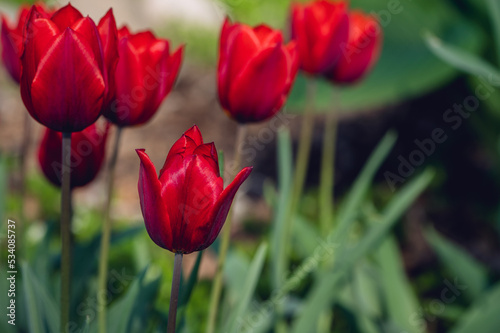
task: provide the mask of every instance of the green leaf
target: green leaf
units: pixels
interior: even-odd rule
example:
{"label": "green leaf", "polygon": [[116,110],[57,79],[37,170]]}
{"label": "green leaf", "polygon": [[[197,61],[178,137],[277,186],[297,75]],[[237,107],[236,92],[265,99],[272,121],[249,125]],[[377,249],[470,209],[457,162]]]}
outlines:
{"label": "green leaf", "polygon": [[305,302],[304,306],[294,324],[292,332],[295,333],[307,332],[309,327],[315,327],[319,314],[330,306],[334,299],[336,298],[339,291],[340,282],[347,277],[347,273],[358,260],[374,251],[383,240],[391,228],[399,219],[402,215],[429,184],[433,177],[433,171],[427,170],[410,182],[397,193],[387,206],[379,222],[370,227],[365,236],[357,243],[351,247],[346,249],[340,248],[336,257],[337,261],[332,270],[322,275],[313,287]]}
{"label": "green leaf", "polygon": [[226,325],[226,332],[238,332],[238,326],[243,318],[249,306],[253,296],[265,261],[267,245],[264,243],[259,246],[248,271],[244,284],[240,286],[243,289],[242,294],[238,303],[234,308],[235,309],[232,313]]}
{"label": "green leaf", "polygon": [[388,314],[392,322],[405,331],[409,333],[421,333],[425,331],[425,325],[414,325],[410,320],[414,315],[418,313],[420,308],[417,297],[414,292],[404,270],[403,263],[399,253],[398,247],[394,237],[388,237],[382,244],[376,254],[377,261],[380,268],[381,277]]}
{"label": "green leaf", "polygon": [[188,304],[190,298],[193,290],[196,284],[198,277],[198,273],[203,253],[203,251],[199,251],[197,255],[195,263],[190,274],[188,278],[185,282],[181,283],[181,293],[178,306],[179,308]]}
{"label": "green leaf", "polygon": [[500,2],[497,0],[487,0],[488,7],[492,22],[493,28],[493,33],[495,37],[495,44],[498,62],[499,63],[496,64],[500,66]]}
{"label": "green leaf", "polygon": [[294,237],[294,250],[304,258],[309,257],[314,251],[318,245],[318,241],[322,241],[320,235],[312,222],[308,220],[304,217],[300,215],[296,215],[294,218],[293,239]]}
{"label": "green leaf", "polygon": [[112,333],[120,333],[129,332],[129,327],[132,316],[132,311],[137,301],[141,296],[141,292],[145,285],[145,277],[149,267],[146,267],[132,283],[124,296],[111,305],[108,311],[107,326],[107,332]]}
{"label": "green leaf", "polygon": [[467,73],[481,77],[487,80],[491,85],[498,86],[500,85],[500,73],[497,68],[488,63],[476,55],[472,54],[452,45],[447,44],[435,36],[428,32],[425,37],[428,46],[435,55],[447,63]]}
{"label": "green leaf", "polygon": [[26,299],[29,327],[29,331],[32,333],[45,333],[45,326],[47,326],[49,332],[59,332],[59,309],[51,295],[37,279],[37,278],[29,267],[27,263],[22,263],[21,266],[23,281],[24,292]]}
{"label": "green leaf", "polygon": [[337,221],[338,225],[330,236],[332,243],[338,247],[342,247],[346,240],[353,223],[361,210],[361,205],[372,183],[374,176],[392,149],[396,141],[397,137],[394,132],[389,131],[383,138],[372,153],[347,195],[345,200],[339,208]]}
{"label": "green leaf", "polygon": [[460,321],[448,332],[453,333],[497,333],[500,326],[500,318],[498,308],[498,304],[500,304],[500,284],[497,284],[484,293],[482,298],[480,298],[462,315]]}
{"label": "green leaf", "polygon": [[459,247],[438,234],[434,229],[428,229],[425,233],[427,239],[435,251],[442,262],[454,277],[458,277],[458,281],[468,286],[463,292],[472,300],[481,295],[487,283],[487,273],[484,267],[470,256],[469,254]]}

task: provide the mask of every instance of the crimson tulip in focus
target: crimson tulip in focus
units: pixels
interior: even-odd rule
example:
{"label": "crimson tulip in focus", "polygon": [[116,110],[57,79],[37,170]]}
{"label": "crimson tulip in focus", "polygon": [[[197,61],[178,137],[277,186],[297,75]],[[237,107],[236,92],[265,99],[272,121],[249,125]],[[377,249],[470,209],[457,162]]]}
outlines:
{"label": "crimson tulip in focus", "polygon": [[104,112],[104,116],[119,126],[128,126],[141,124],[147,122],[155,113],[160,105],[172,88],[180,68],[183,51],[183,46],[170,55],[170,46],[168,40],[156,38],[150,31],[141,32],[136,34],[131,34],[126,26],[119,30],[119,59],[115,76],[114,99]]}
{"label": "crimson tulip in focus", "polygon": [[[20,58],[22,54],[23,46],[23,30],[29,15],[29,8],[21,5],[18,14],[17,24],[11,24],[8,19],[8,18],[2,15],[1,20],[1,32],[2,60],[6,68],[13,80],[19,83],[21,74],[21,62]],[[45,17],[50,17],[50,12],[44,7],[43,3],[36,4],[39,14]]]}
{"label": "crimson tulip in focus", "polygon": [[[97,124],[93,124],[80,132],[73,133],[71,144],[71,187],[81,187],[86,185],[94,179],[103,165],[105,154],[105,146],[108,134],[109,123],[104,130],[99,130]],[[50,182],[57,186],[61,187],[61,173],[62,167],[61,163],[62,153],[62,134],[47,128],[46,129],[38,150],[38,160],[43,173]]]}
{"label": "crimson tulip in focus", "polygon": [[328,0],[320,0],[304,4],[296,3],[292,5],[291,26],[291,30],[292,38],[297,41],[301,69],[307,73],[312,75],[321,74],[331,69],[342,54],[341,45],[347,43],[349,32],[348,5],[346,1],[333,2]]}
{"label": "crimson tulip in focus", "polygon": [[186,132],[172,147],[158,176],[154,166],[143,148],[137,150],[141,163],[138,187],[142,212],[144,217],[146,228],[152,240],[159,246],[172,252],[185,254],[205,249],[213,243],[222,228],[237,190],[250,174],[252,168],[248,167],[239,172],[231,184],[223,190],[223,180],[220,176],[216,149],[213,143],[204,144],[198,128],[194,126]]}
{"label": "crimson tulip in focus", "polygon": [[254,28],[238,23],[233,24],[226,20],[222,29],[220,44],[218,70],[218,88],[219,100],[224,110],[233,118],[240,123],[257,122],[270,118],[276,114],[283,106],[294,81],[298,70],[298,56],[295,42],[284,44],[282,33],[278,30],[274,30],[265,25],[260,25]]}
{"label": "crimson tulip in focus", "polygon": [[84,16],[69,4],[54,13],[50,19],[45,18],[35,6],[31,8],[23,37],[24,43],[24,51],[22,56],[21,93],[24,103],[32,117],[47,127],[59,132],[78,132],[95,122],[100,115],[109,97],[109,78],[114,79],[114,73],[110,73],[116,65],[117,53],[112,45],[116,43],[116,26],[114,28],[109,24],[110,11],[102,22],[101,36],[93,20]]}
{"label": "crimson tulip in focus", "polygon": [[352,11],[349,16],[350,22],[350,30],[349,39],[346,45],[343,49],[343,54],[333,69],[327,75],[328,78],[337,83],[352,83],[360,79],[367,74],[379,58],[383,35],[378,22],[372,15],[367,15],[360,11]]}

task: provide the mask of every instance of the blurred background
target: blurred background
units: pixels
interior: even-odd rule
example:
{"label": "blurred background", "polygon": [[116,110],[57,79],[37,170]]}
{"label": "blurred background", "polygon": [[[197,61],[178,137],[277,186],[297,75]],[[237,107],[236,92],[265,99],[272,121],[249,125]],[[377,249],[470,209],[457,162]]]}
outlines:
{"label": "blurred background", "polygon": [[[500,103],[499,82],[465,73],[439,58],[432,50],[431,34],[498,67],[494,29],[485,0],[351,0],[351,8],[361,8],[378,16],[384,32],[383,51],[379,62],[365,81],[355,87],[333,87],[324,81],[319,83],[316,111],[322,115],[335,108],[341,114],[336,156],[335,195],[340,198],[350,187],[375,146],[387,131],[393,129],[398,133],[397,144],[379,171],[371,191],[381,204],[412,176],[430,165],[437,172],[431,186],[411,206],[395,229],[405,271],[425,311],[434,315],[426,317],[428,332],[444,332],[461,316],[460,308],[469,304],[470,299],[463,297],[436,317],[427,305],[440,296],[444,280],[455,276],[450,264],[443,264],[443,258],[426,236],[426,230],[433,228],[468,254],[485,273],[489,282],[500,279]],[[217,100],[216,71],[219,32],[225,16],[253,25],[263,22],[286,31],[290,0],[73,0],[72,5],[97,20],[112,6],[119,27],[126,22],[133,31],[151,29],[159,36],[170,39],[172,49],[186,43],[186,56],[176,85],[152,121],[143,126],[125,130],[119,154],[112,215],[118,226],[129,225],[143,226],[137,192],[139,162],[134,149],[145,148],[156,166],[161,165],[171,145],[187,128],[198,124],[206,142],[214,141],[229,161],[232,157],[236,125],[221,110]],[[284,113],[270,123],[250,126],[250,135],[261,139],[257,147],[250,139],[246,144],[259,150],[255,157],[242,163],[256,166],[239,199],[234,239],[240,239],[240,246],[251,251],[258,240],[270,229],[271,211],[264,199],[263,192],[266,184],[276,182],[276,124],[292,128],[292,138],[296,140],[305,101],[305,79],[298,77]],[[17,88],[2,67],[0,71],[0,150],[6,161],[8,194],[2,201],[3,211],[13,217],[19,206],[19,176],[15,171],[22,135],[24,107]],[[43,178],[36,160],[36,149],[41,136],[41,126],[33,122],[32,140],[29,151],[27,219],[31,221],[30,241],[35,243],[47,220],[58,217],[58,191]],[[104,176],[102,172],[91,185],[76,191],[75,227],[83,239],[97,233],[100,225],[94,221],[105,198]],[[305,216],[314,216],[317,209],[316,201],[321,153],[322,123],[320,114],[317,121],[305,196],[299,206]],[[14,18],[21,0],[0,0],[0,12]],[[201,270],[201,279],[210,279],[214,269],[214,254],[206,255]],[[194,296],[199,302],[208,294],[209,288],[201,286]],[[112,253],[115,267],[123,264],[117,250]],[[66,1],[48,1],[48,5],[63,6]],[[120,250],[135,251],[123,245]],[[435,139],[435,130],[442,134]],[[332,94],[339,96],[333,103]]]}

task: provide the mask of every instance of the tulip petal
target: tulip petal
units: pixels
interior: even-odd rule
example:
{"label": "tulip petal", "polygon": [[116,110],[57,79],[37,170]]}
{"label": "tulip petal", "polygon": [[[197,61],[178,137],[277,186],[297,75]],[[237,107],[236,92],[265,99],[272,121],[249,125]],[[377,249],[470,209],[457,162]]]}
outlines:
{"label": "tulip petal", "polygon": [[16,82],[19,82],[21,73],[21,67],[20,52],[22,45],[22,33],[20,34],[15,30],[11,30],[8,26],[6,17],[2,15],[1,30],[1,39],[2,49],[1,54],[3,63],[11,76]]}
{"label": "tulip petal", "polygon": [[34,5],[30,12],[30,17],[27,23],[24,33],[25,48],[21,57],[22,66],[21,79],[21,95],[24,103],[31,115],[37,120],[39,120],[38,116],[35,112],[31,98],[31,84],[34,78],[38,68],[41,57],[42,58],[49,46],[53,44],[56,37],[59,33],[59,30],[56,25],[47,19],[39,19],[35,18],[39,15]]}
{"label": "tulip petal", "polygon": [[252,59],[247,67],[234,81],[230,89],[229,100],[230,109],[236,120],[241,122],[258,121],[272,117],[278,110],[276,107],[281,98],[287,82],[289,73],[288,72],[287,54],[282,44],[277,44],[275,47],[264,50],[259,55]]}
{"label": "tulip petal", "polygon": [[168,170],[168,178],[165,178],[166,182],[162,183],[162,197],[170,203],[167,207],[171,220],[177,221],[176,227],[172,229],[173,236],[173,249],[180,252],[189,253],[194,251],[192,244],[196,245],[205,240],[207,233],[210,229],[210,215],[211,211],[222,191],[223,187],[223,180],[214,173],[210,164],[207,164],[206,159],[198,155],[190,155],[183,160],[182,166],[174,168]]}
{"label": "tulip petal", "polygon": [[[150,60],[144,62],[144,63],[157,64],[156,68],[149,67],[145,70],[148,72],[144,78],[144,82],[148,97],[144,105],[144,110],[138,120],[138,123],[144,123],[151,119],[158,109],[165,98],[172,89],[180,69],[183,52],[183,47],[180,47],[176,52],[169,56],[168,41],[158,41],[152,47],[149,54]],[[164,45],[162,53],[156,50],[161,50],[162,43]]]}
{"label": "tulip petal", "polygon": [[198,127],[194,125],[181,136],[174,144],[170,150],[164,163],[163,167],[160,171],[160,175],[159,177],[163,184],[163,180],[162,176],[165,170],[172,168],[174,164],[177,165],[182,161],[185,155],[193,154],[194,150],[199,146],[203,144],[203,139],[200,131]]}
{"label": "tulip petal", "polygon": [[202,144],[195,149],[193,153],[195,155],[201,156],[206,162],[208,167],[211,168],[213,174],[214,174],[218,177],[220,177],[220,172],[218,162],[218,157],[217,152],[215,146],[213,142],[210,143]]}
{"label": "tulip petal", "polygon": [[277,30],[273,30],[273,29],[266,25],[259,25],[253,29],[256,36],[259,39],[261,48],[265,48],[268,47],[273,46],[278,43],[280,44],[283,43],[283,37],[281,31]]}
{"label": "tulip petal", "polygon": [[92,19],[86,17],[77,21],[72,25],[71,30],[83,36],[80,37],[88,42],[92,50],[92,53],[94,56],[101,72],[105,74],[106,73],[105,69],[104,56],[101,44],[100,36],[96,26]]}
{"label": "tulip petal", "polygon": [[69,4],[56,11],[50,20],[55,23],[61,31],[71,26],[77,21],[84,17],[79,11],[70,4]]}
{"label": "tulip petal", "polygon": [[236,193],[239,188],[248,177],[253,169],[252,167],[246,167],[238,173],[232,183],[231,183],[223,190],[211,212],[208,220],[212,223],[208,237],[205,234],[206,241],[202,246],[196,249],[196,251],[200,251],[211,245],[214,242],[223,226]]}
{"label": "tulip petal", "polygon": [[256,55],[259,50],[260,42],[253,30],[250,27],[242,25],[237,25],[233,26],[225,25],[222,32],[220,47],[220,56],[218,68],[219,96],[222,106],[227,107],[224,103],[224,98],[230,90],[229,82],[231,82],[242,72],[254,55]]}
{"label": "tulip petal", "polygon": [[144,149],[137,149],[136,151],[141,161],[138,187],[141,207],[147,231],[152,240],[160,247],[171,250],[172,248],[172,239],[173,235],[171,231],[170,218],[161,195],[161,185],[157,177],[155,168]]}
{"label": "tulip petal", "polygon": [[100,20],[97,28],[99,33],[102,44],[102,48],[106,70],[107,82],[107,97],[105,101],[105,108],[107,108],[113,99],[116,92],[115,73],[119,57],[118,50],[118,34],[115,20],[112,9],[109,9],[105,16]]}
{"label": "tulip petal", "polygon": [[35,109],[36,118],[46,126],[57,131],[67,131],[71,132],[80,131],[97,120],[100,115],[106,86],[99,65],[94,57],[89,43],[68,27],[61,35],[57,37],[53,44],[47,51],[40,63],[31,87],[32,102]]}
{"label": "tulip petal", "polygon": [[135,48],[129,43],[128,38],[124,37],[118,42],[119,54],[120,56],[116,65],[115,80],[115,86],[116,92],[114,98],[115,101],[111,107],[105,110],[105,116],[113,122],[122,126],[128,126],[135,123],[142,110],[142,106],[146,98],[143,88],[143,80],[144,72],[140,57]]}

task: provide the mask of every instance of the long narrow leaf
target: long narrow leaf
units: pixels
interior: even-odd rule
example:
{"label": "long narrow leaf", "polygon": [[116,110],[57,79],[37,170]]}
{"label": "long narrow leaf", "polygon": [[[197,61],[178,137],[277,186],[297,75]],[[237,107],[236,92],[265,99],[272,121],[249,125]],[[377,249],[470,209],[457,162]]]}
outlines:
{"label": "long narrow leaf", "polygon": [[345,240],[353,221],[360,210],[360,206],[363,201],[376,173],[392,149],[396,141],[397,137],[395,133],[391,131],[385,135],[369,158],[363,169],[350,190],[344,203],[339,209],[339,214],[338,219],[339,223],[338,227],[334,230],[333,238],[335,243]]}
{"label": "long narrow leaf", "polygon": [[380,222],[370,228],[367,233],[354,247],[338,260],[332,271],[322,275],[318,281],[314,286],[307,299],[304,306],[294,324],[292,332],[295,333],[307,332],[310,327],[314,327],[318,318],[318,314],[328,308],[337,295],[340,281],[345,278],[348,271],[359,259],[374,251],[383,240],[391,228],[399,219],[402,215],[429,184],[433,177],[433,171],[427,170],[409,183],[401,190],[394,197],[388,205],[383,214]]}
{"label": "long narrow leaf", "polygon": [[247,277],[242,287],[244,289],[242,295],[238,304],[236,305],[235,310],[231,315],[230,319],[227,323],[225,332],[236,332],[240,331],[237,328],[244,316],[244,315],[249,307],[251,301],[265,261],[267,246],[266,244],[261,244],[258,249],[251,264],[248,272]]}
{"label": "long narrow leaf", "polygon": [[499,331],[500,323],[500,317],[498,309],[498,304],[500,304],[500,284],[497,284],[486,293],[485,292],[484,297],[479,299],[462,315],[460,320],[450,332],[451,333],[496,333]]}
{"label": "long narrow leaf", "polygon": [[419,308],[418,299],[411,287],[411,285],[406,275],[396,242],[394,237],[388,237],[382,244],[377,252],[377,261],[380,267],[381,277],[387,309],[391,322],[396,324],[405,331],[409,333],[422,333],[424,328],[423,326],[416,325],[408,319],[419,312]]}
{"label": "long narrow leaf", "polygon": [[458,281],[468,286],[463,292],[471,299],[478,297],[483,291],[486,285],[487,279],[487,274],[485,268],[481,264],[476,261],[467,253],[456,245],[442,237],[437,232],[432,229],[425,232],[426,237],[442,262],[453,275],[458,278]]}
{"label": "long narrow leaf", "polygon": [[45,332],[45,324],[49,328],[49,332],[55,332],[59,331],[59,309],[51,295],[37,279],[27,264],[23,263],[21,266],[22,270],[24,291],[28,311],[29,331],[33,333],[41,333]]}
{"label": "long narrow leaf", "polygon": [[493,28],[493,34],[495,37],[495,44],[497,55],[498,62],[497,65],[500,66],[500,2],[497,0],[487,0],[489,11],[491,17]]}
{"label": "long narrow leaf", "polygon": [[467,73],[481,77],[487,80],[491,84],[496,86],[500,85],[500,73],[497,68],[496,68],[487,62],[477,56],[462,50],[454,46],[447,44],[429,32],[425,37],[428,46],[433,53],[447,63]]}

